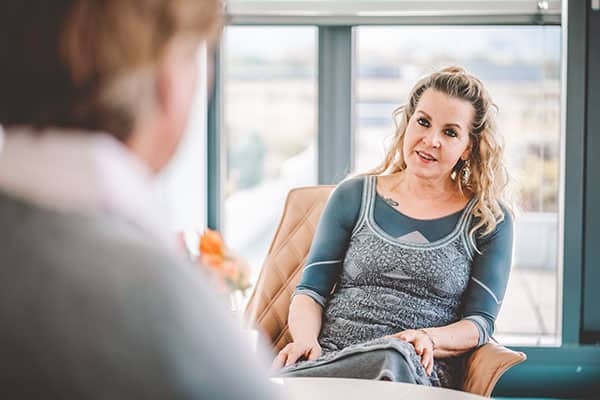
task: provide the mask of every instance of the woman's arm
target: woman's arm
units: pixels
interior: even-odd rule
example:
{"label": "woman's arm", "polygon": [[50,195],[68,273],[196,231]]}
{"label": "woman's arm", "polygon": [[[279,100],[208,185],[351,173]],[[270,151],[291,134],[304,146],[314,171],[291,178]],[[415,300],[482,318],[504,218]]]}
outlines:
{"label": "woman's arm", "polygon": [[316,342],[320,333],[323,311],[322,307],[311,298],[305,295],[299,294],[292,299],[288,319],[290,333],[294,341],[309,342]]}
{"label": "woman's arm", "polygon": [[434,358],[443,358],[461,354],[477,346],[479,338],[479,333],[477,328],[473,322],[468,320],[461,320],[446,326],[430,328],[414,329],[406,330],[390,336],[413,344],[417,354],[421,356],[421,364],[429,376],[433,370]]}
{"label": "woman's arm", "polygon": [[293,339],[278,355],[273,362],[273,367],[278,368],[293,364],[302,357],[312,360],[318,357],[321,353],[318,337],[320,332],[323,310],[341,270],[344,256],[360,211],[362,195],[363,179],[352,179],[339,185],[332,194],[322,214],[304,269],[301,279],[294,293],[290,307],[288,318],[289,329]]}
{"label": "woman's arm", "polygon": [[324,308],[327,300],[339,276],[342,266],[344,257],[354,228],[360,213],[364,178],[356,178],[341,183],[332,194],[321,216],[300,281],[293,295],[303,294],[312,298]]}
{"label": "woman's arm", "polygon": [[433,354],[435,358],[443,358],[458,355],[470,350],[477,346],[479,338],[479,331],[473,322],[468,320],[461,320],[449,325],[441,327],[425,328],[424,331],[429,337],[433,343],[434,347],[434,352]]}
{"label": "woman's arm", "polygon": [[473,261],[469,284],[463,297],[462,319],[472,322],[479,331],[479,340],[475,347],[480,347],[487,343],[494,330],[494,325],[502,304],[508,283],[512,263],[513,243],[513,220],[508,210],[503,209],[505,217],[503,221],[498,224],[493,232],[478,240],[478,245],[480,252],[475,254]]}
{"label": "woman's arm", "polygon": [[312,298],[302,294],[297,294],[292,300],[289,313],[288,322],[290,331],[292,338],[292,342],[287,345],[279,352],[272,365],[273,368],[279,368],[293,364],[303,357],[309,360],[313,360],[319,357],[321,353],[321,348],[318,342],[318,337],[321,327],[323,308]]}

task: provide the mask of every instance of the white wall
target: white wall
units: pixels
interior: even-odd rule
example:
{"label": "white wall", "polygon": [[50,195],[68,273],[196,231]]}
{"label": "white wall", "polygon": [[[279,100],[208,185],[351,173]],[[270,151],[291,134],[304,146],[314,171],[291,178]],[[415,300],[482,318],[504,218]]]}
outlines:
{"label": "white wall", "polygon": [[184,137],[174,158],[159,176],[159,185],[163,200],[167,205],[170,212],[170,220],[169,225],[173,232],[184,231],[201,231],[206,225],[206,210],[207,204],[206,197],[206,180],[207,162],[206,157],[207,135],[207,106],[206,49],[203,45],[198,54],[198,65],[199,71],[193,106]]}

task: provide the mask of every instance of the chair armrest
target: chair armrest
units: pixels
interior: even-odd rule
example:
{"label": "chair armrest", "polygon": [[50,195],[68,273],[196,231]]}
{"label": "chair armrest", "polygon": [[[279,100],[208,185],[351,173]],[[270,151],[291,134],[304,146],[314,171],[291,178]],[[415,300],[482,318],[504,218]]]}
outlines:
{"label": "chair armrest", "polygon": [[510,368],[525,361],[527,357],[524,353],[511,350],[503,346],[492,343],[488,343],[473,352],[467,359],[463,391],[489,397],[500,377]]}

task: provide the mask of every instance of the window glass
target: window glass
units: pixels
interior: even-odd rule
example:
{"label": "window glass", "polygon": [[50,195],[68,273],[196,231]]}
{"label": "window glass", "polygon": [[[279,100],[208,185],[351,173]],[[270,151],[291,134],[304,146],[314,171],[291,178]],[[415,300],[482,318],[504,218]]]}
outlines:
{"label": "window glass", "polygon": [[231,26],[226,28],[224,35],[222,66],[223,86],[223,127],[225,166],[223,228],[226,243],[250,263],[255,281],[282,213],[287,192],[294,187],[317,184],[316,128],[317,86],[317,31],[315,27],[305,26],[293,27]]}

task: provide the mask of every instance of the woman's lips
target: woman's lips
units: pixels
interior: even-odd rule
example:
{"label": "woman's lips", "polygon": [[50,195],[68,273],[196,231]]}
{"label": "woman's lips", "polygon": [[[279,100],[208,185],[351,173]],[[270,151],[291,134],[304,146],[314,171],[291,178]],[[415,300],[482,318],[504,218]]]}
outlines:
{"label": "woman's lips", "polygon": [[437,159],[427,152],[417,151],[415,152],[421,161],[428,163],[437,161]]}

